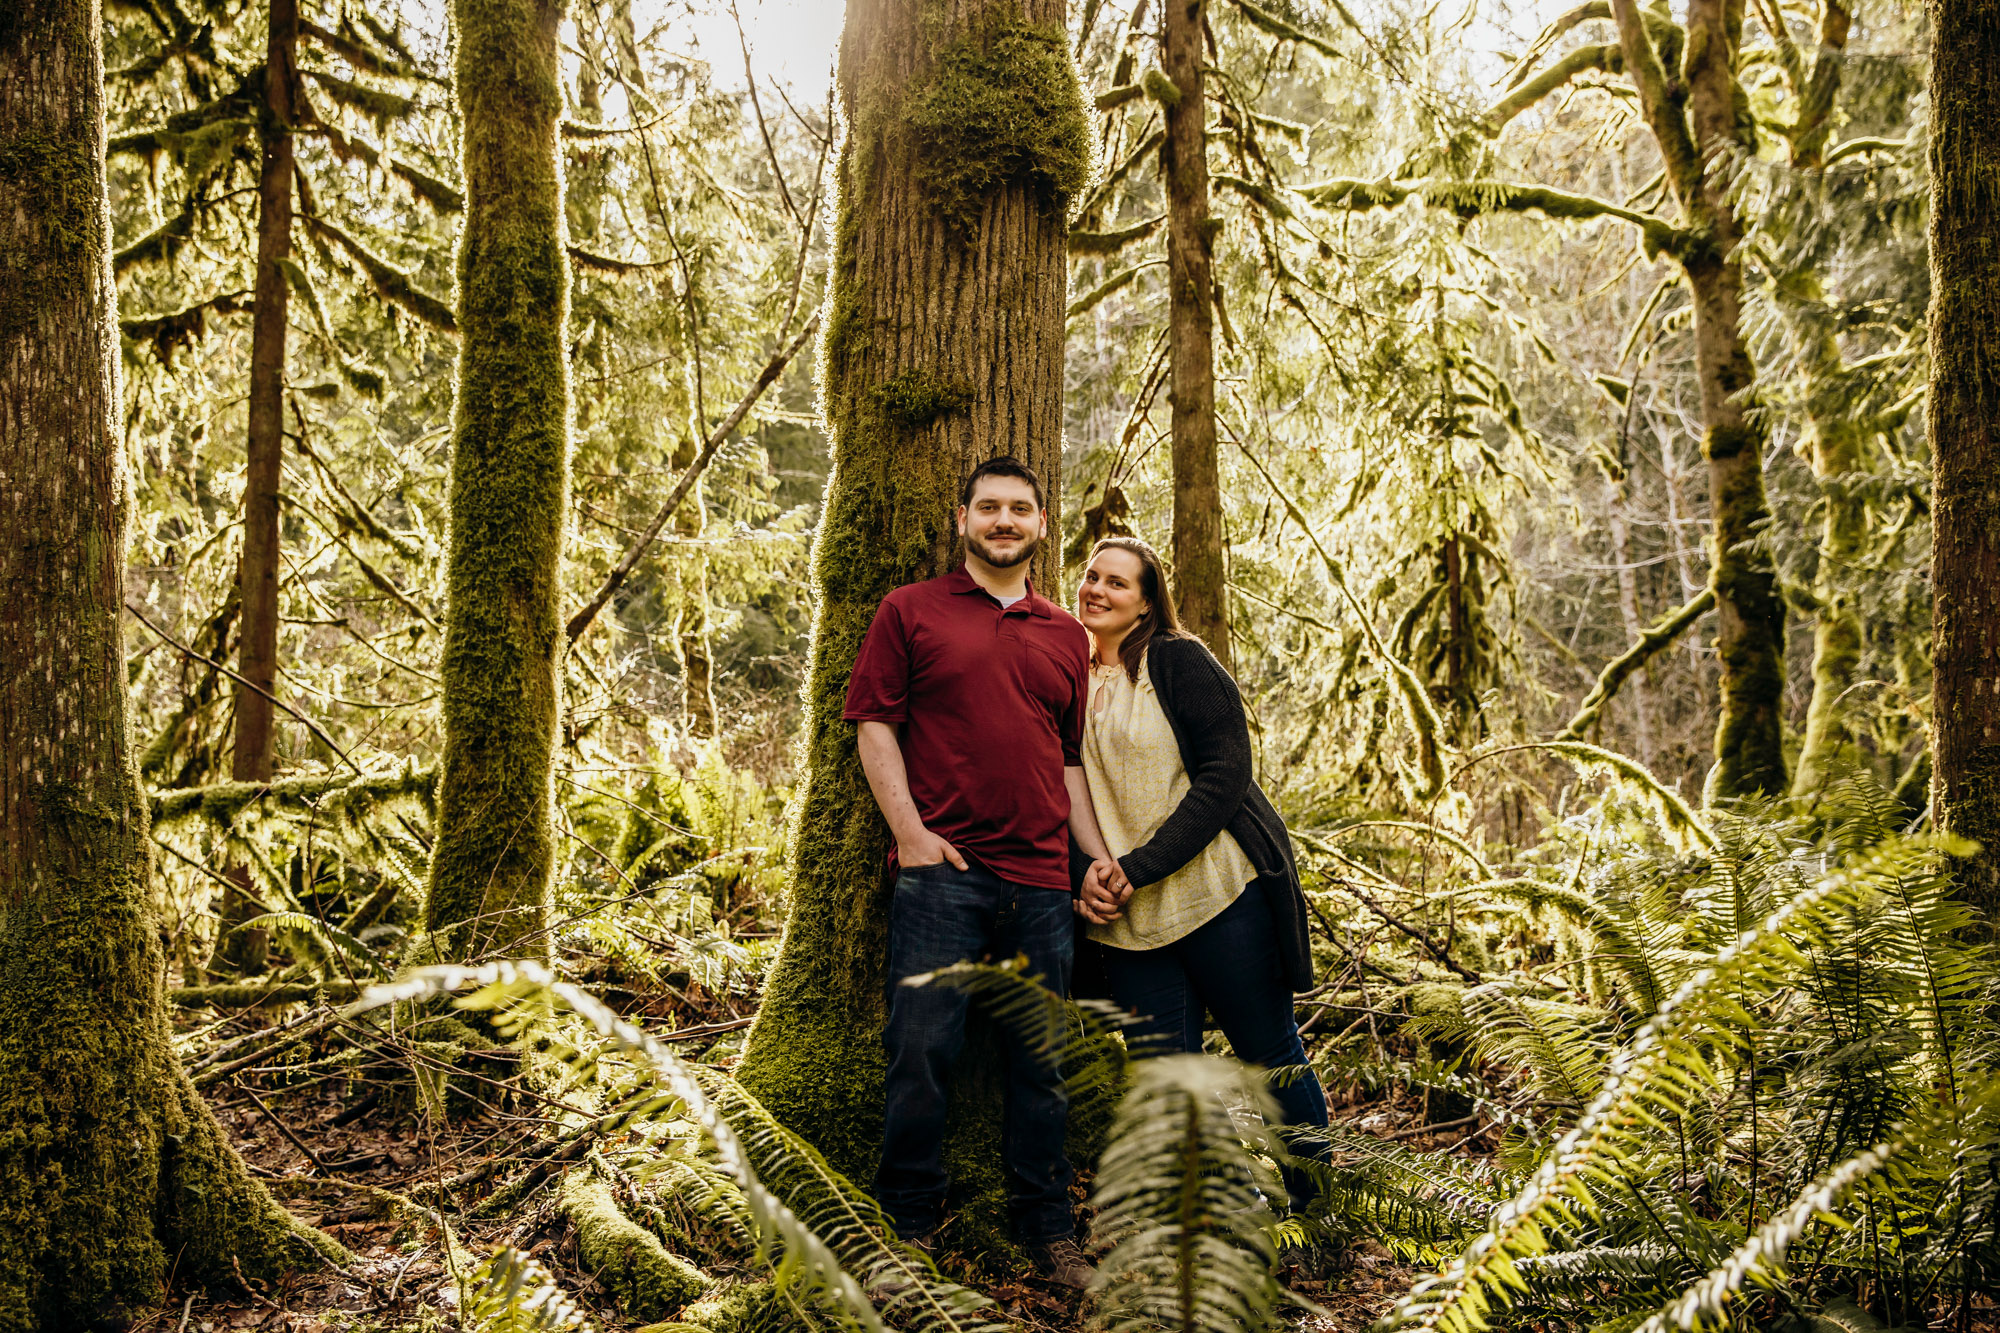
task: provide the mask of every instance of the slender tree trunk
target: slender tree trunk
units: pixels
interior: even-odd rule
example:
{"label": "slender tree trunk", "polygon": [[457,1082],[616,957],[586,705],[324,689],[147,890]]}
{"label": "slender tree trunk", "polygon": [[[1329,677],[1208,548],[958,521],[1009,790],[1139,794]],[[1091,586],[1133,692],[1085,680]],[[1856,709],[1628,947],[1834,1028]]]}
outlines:
{"label": "slender tree trunk", "polygon": [[[278,595],[281,560],[278,498],[282,466],[284,377],[287,353],[289,282],[282,265],[291,258],[294,105],[297,80],[296,55],[299,21],[296,0],[270,0],[264,104],[260,116],[261,161],[243,508],[243,542],[238,575],[241,616],[237,671],[249,684],[237,683],[234,701],[235,731],[231,778],[240,782],[268,782],[274,774],[275,707],[268,696],[277,690]],[[262,968],[268,941],[267,931],[236,929],[264,909],[256,899],[249,869],[241,864],[230,868],[212,966],[250,972]]]}
{"label": "slender tree trunk", "polygon": [[1816,603],[1811,698],[1792,791],[1804,797],[1824,785],[1836,767],[1857,759],[1853,736],[1846,722],[1847,696],[1863,654],[1863,616],[1853,596],[1851,575],[1842,575],[1857,563],[1866,543],[1868,514],[1856,486],[1865,463],[1865,426],[1854,421],[1852,410],[1839,403],[1832,382],[1841,368],[1839,346],[1829,330],[1817,336],[1808,398],[1812,435],[1812,463],[1824,507],[1815,590]]}
{"label": "slender tree trunk", "polygon": [[2000,486],[2000,254],[1993,242],[1994,217],[2000,216],[2000,4],[1993,0],[1932,0],[1931,265],[1929,436],[1934,459],[1933,638],[1934,815],[1941,829],[1982,844],[1982,851],[1960,869],[1961,892],[1994,923],[2000,923]]}
{"label": "slender tree trunk", "polygon": [[13,0],[0,21],[0,523],[0,842],[0,1331],[124,1327],[138,1308],[157,1302],[165,1274],[201,1281],[228,1276],[234,1254],[247,1274],[268,1276],[311,1252],[305,1235],[249,1176],[175,1062],[164,1012],[162,951],[149,888],[147,808],[128,746],[121,616],[129,488],[117,411],[115,293],[110,270],[104,169],[101,14],[93,0]]}
{"label": "slender tree trunk", "polygon": [[1212,248],[1214,233],[1209,204],[1203,35],[1206,0],[1166,0],[1164,10],[1163,71],[1179,95],[1165,108],[1166,134],[1161,150],[1161,172],[1168,198],[1168,259],[1172,379],[1170,396],[1173,476],[1173,571],[1176,606],[1186,627],[1205,641],[1225,667],[1232,663],[1227,616],[1223,518],[1215,411]]}
{"label": "slender tree trunk", "polygon": [[[1063,0],[961,0],[850,0],[837,77],[848,136],[839,156],[835,249],[822,358],[822,405],[833,432],[833,464],[813,559],[815,623],[807,700],[808,771],[792,837],[792,916],[742,1065],[743,1082],[844,1171],[865,1179],[880,1146],[888,839],[857,758],[854,726],[840,717],[851,665],[880,599],[896,587],[948,571],[958,560],[953,518],[962,479],[982,460],[1010,453],[1037,469],[1047,486],[1053,534],[1062,442],[1067,202],[1089,181],[1090,131],[1065,34]],[[1059,540],[1050,537],[1033,566],[1036,587],[1055,595]]]}
{"label": "slender tree trunk", "polygon": [[[1630,502],[1627,482],[1622,479],[1616,481],[1607,520],[1617,578],[1620,613],[1628,644],[1637,643],[1647,626],[1640,616],[1636,571],[1632,562],[1628,517]],[[1651,663],[1644,670],[1644,678],[1627,682],[1634,714],[1637,756],[1641,763],[1650,767],[1653,761],[1654,746],[1650,682]]]}
{"label": "slender tree trunk", "polygon": [[[704,548],[694,545],[681,563],[680,591],[681,596],[675,644],[682,671],[682,722],[690,739],[711,739],[717,734],[716,707],[714,698],[707,555]],[[700,478],[675,512],[675,530],[685,537],[700,538],[706,530],[706,507]],[[683,470],[696,460],[696,442],[691,436],[674,456],[673,467]]]}
{"label": "slender tree trunk", "polygon": [[564,10],[560,0],[526,0],[504,5],[458,0],[456,92],[462,118],[466,211],[458,261],[460,356],[455,414],[447,630],[442,666],[445,739],[428,915],[431,930],[447,932],[447,950],[464,957],[507,951],[526,936],[528,950],[544,953],[553,874],[553,754],[558,722],[559,658],[564,641],[558,603],[569,486],[570,385],[565,344],[570,292],[558,123],[561,111],[557,32]]}
{"label": "slender tree trunk", "polygon": [[1708,795],[1725,799],[1786,790],[1782,735],[1784,617],[1772,555],[1762,533],[1770,518],[1761,467],[1765,435],[1743,398],[1756,373],[1741,331],[1742,272],[1735,251],[1742,235],[1728,195],[1733,159],[1750,148],[1740,116],[1734,62],[1741,45],[1744,0],[1688,0],[1684,59],[1671,82],[1640,18],[1636,0],[1612,0],[1626,66],[1666,164],[1666,177],[1698,239],[1680,257],[1693,297],[1697,369],[1704,425],[1703,453],[1709,465],[1712,518],[1712,575],[1717,598],[1720,711]]}

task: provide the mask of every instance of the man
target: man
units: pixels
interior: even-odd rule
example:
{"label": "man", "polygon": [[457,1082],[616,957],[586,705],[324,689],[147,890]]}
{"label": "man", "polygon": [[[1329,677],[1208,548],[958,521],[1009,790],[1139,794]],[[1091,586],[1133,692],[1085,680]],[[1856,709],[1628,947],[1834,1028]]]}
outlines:
{"label": "man", "polygon": [[[966,961],[1026,955],[1028,973],[1057,994],[1066,994],[1074,947],[1067,841],[1072,832],[1092,858],[1108,858],[1092,811],[1079,755],[1088,690],[1088,635],[1078,622],[1031,587],[1026,571],[1047,527],[1043,488],[1033,470],[1002,456],[977,467],[963,485],[956,521],[966,560],[954,573],[892,591],[878,610],[857,658],[843,716],[858,723],[859,754],[873,793],[894,837],[897,876],[889,928],[890,1001],[884,1142],[874,1192],[900,1235],[927,1248],[934,1240],[948,1184],[942,1154],[949,1071],[963,1045],[968,998],[953,986],[901,986],[902,979]],[[1093,1271],[1075,1241],[1064,1140],[1068,1101],[1056,1059],[1009,1043],[1003,1150],[1016,1234],[1045,1276],[1072,1288],[1087,1287]]]}

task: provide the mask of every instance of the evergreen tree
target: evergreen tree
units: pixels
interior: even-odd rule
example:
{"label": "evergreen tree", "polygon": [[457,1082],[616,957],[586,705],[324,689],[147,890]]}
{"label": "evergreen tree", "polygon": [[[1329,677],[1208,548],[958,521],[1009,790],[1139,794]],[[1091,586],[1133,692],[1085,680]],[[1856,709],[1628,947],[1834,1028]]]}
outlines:
{"label": "evergreen tree", "polygon": [[455,406],[447,628],[442,668],[445,737],[427,919],[460,957],[523,946],[546,954],[554,858],[553,769],[564,635],[559,597],[569,494],[570,381],[566,345],[570,284],[564,216],[557,31],[563,15],[561,0],[459,1],[455,84],[461,114],[466,212],[458,259],[458,321],[461,343]]}
{"label": "evergreen tree", "polygon": [[267,1275],[312,1257],[313,1241],[250,1177],[176,1063],[163,1010],[161,942],[150,893],[148,811],[128,749],[121,616],[130,487],[117,417],[116,316],[106,205],[100,14],[90,0],[22,0],[0,16],[0,253],[6,256],[0,303],[0,569],[0,935],[0,1251],[0,1330],[125,1327],[135,1309],[155,1300],[169,1267],[182,1280]]}
{"label": "evergreen tree", "polygon": [[[988,0],[951,6],[932,0],[850,0],[837,77],[848,134],[838,162],[835,251],[822,353],[822,409],[833,436],[833,467],[813,556],[814,634],[807,694],[807,766],[791,847],[792,904],[786,935],[741,1067],[745,1084],[849,1174],[872,1167],[881,1123],[888,838],[858,761],[854,727],[839,716],[851,667],[879,600],[896,587],[947,572],[956,562],[954,515],[963,478],[984,459],[1011,453],[1040,472],[1053,508],[1060,488],[1067,207],[1093,174],[1089,126],[1064,27],[1063,0]],[[1053,594],[1059,556],[1050,540],[1033,566],[1036,587]],[[975,1154],[947,1151],[962,1182]]]}
{"label": "evergreen tree", "polygon": [[1993,246],[1993,219],[2000,214],[2000,5],[1991,0],[1935,0],[1929,7],[1932,23],[1930,164],[1932,184],[1929,438],[1934,456],[1934,813],[1941,828],[1983,844],[1980,853],[1961,870],[1962,893],[1985,912],[1989,926],[2000,919],[2000,488],[2000,367],[1992,346],[2000,321],[2000,255]]}

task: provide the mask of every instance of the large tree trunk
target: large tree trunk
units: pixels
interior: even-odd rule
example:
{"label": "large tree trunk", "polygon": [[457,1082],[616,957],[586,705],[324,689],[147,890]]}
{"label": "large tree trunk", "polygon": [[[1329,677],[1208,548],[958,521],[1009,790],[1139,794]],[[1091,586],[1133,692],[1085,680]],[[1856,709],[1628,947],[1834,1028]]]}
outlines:
{"label": "large tree trunk", "polygon": [[1930,161],[1932,183],[1929,437],[1934,458],[1933,646],[1934,814],[1941,829],[1982,843],[1982,852],[1960,868],[1961,893],[1985,913],[1989,927],[2000,920],[2000,487],[2000,253],[1993,241],[1994,218],[2000,215],[2000,3],[1995,0],[1933,0]]}
{"label": "large tree trunk", "polygon": [[0,519],[0,835],[0,1330],[117,1328],[160,1295],[163,1276],[200,1280],[228,1276],[235,1255],[248,1275],[268,1275],[311,1254],[306,1236],[246,1172],[174,1060],[163,1006],[163,957],[149,890],[147,808],[128,749],[121,625],[124,527],[130,495],[117,412],[115,294],[110,270],[103,153],[101,15],[93,0],[12,0],[0,22]]}
{"label": "large tree trunk", "polygon": [[1161,170],[1168,198],[1168,255],[1172,373],[1170,398],[1173,478],[1172,557],[1176,603],[1185,627],[1202,638],[1226,667],[1232,662],[1228,628],[1222,506],[1215,412],[1212,247],[1214,233],[1209,204],[1203,35],[1206,0],[1167,0],[1164,13],[1163,70],[1177,92],[1165,109],[1166,133],[1161,152]]}
{"label": "large tree trunk", "polygon": [[558,125],[561,109],[557,33],[563,10],[560,0],[525,0],[507,6],[457,0],[456,92],[462,116],[466,210],[458,260],[460,352],[452,467],[447,633],[442,664],[445,740],[428,913],[430,929],[447,932],[445,949],[463,958],[505,951],[527,936],[531,950],[545,953],[553,867],[553,753],[558,721],[559,657],[564,641],[558,601],[569,486],[570,385],[565,346],[569,293]]}
{"label": "large tree trunk", "polygon": [[[261,166],[243,506],[243,541],[238,577],[241,617],[234,710],[233,781],[268,782],[274,774],[274,693],[276,689],[280,566],[279,495],[283,444],[283,396],[287,345],[289,282],[282,265],[291,258],[296,53],[299,21],[296,0],[270,0],[264,104],[260,118]],[[231,867],[213,964],[250,972],[262,967],[268,934],[236,928],[264,909],[256,901],[248,867]]]}
{"label": "large tree trunk", "polygon": [[1735,250],[1742,236],[1728,195],[1733,159],[1751,149],[1738,108],[1734,61],[1742,40],[1743,0],[1689,0],[1684,57],[1678,79],[1671,83],[1639,16],[1637,0],[1612,0],[1625,64],[1639,92],[1645,118],[1658,142],[1677,201],[1697,238],[1680,257],[1694,301],[1697,370],[1704,426],[1703,453],[1709,465],[1712,518],[1712,574],[1717,601],[1720,710],[1708,796],[1730,798],[1786,790],[1782,735],[1784,609],[1778,594],[1774,560],[1762,530],[1770,519],[1761,467],[1765,433],[1743,400],[1756,375],[1741,329],[1742,271]]}
{"label": "large tree trunk", "polygon": [[[823,350],[823,411],[833,433],[833,465],[814,554],[815,627],[807,688],[808,770],[792,838],[792,908],[785,939],[741,1068],[745,1084],[845,1171],[866,1178],[880,1144],[888,837],[857,760],[855,727],[840,716],[852,663],[880,599],[896,587],[945,572],[957,562],[954,516],[961,481],[981,460],[1010,453],[1038,470],[1056,502],[1063,431],[1066,204],[1090,176],[1089,126],[1065,36],[1063,0],[961,0],[851,0],[837,71],[847,133],[838,164],[836,245]],[[1059,555],[1053,532],[1033,566],[1036,585],[1054,596]],[[996,1175],[997,1145],[987,1144],[987,1173]]]}

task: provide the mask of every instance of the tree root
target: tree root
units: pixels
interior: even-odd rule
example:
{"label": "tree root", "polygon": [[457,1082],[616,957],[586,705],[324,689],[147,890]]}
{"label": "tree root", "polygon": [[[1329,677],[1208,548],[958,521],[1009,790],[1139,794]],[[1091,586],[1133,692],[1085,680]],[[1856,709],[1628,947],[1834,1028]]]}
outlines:
{"label": "tree root", "polygon": [[618,1302],[622,1311],[631,1319],[660,1320],[688,1306],[714,1285],[709,1277],[683,1259],[669,1252],[653,1234],[632,1221],[620,1210],[609,1185],[587,1170],[576,1170],[565,1179],[561,1188],[562,1208],[577,1228],[579,1252],[584,1268],[594,1274]]}

